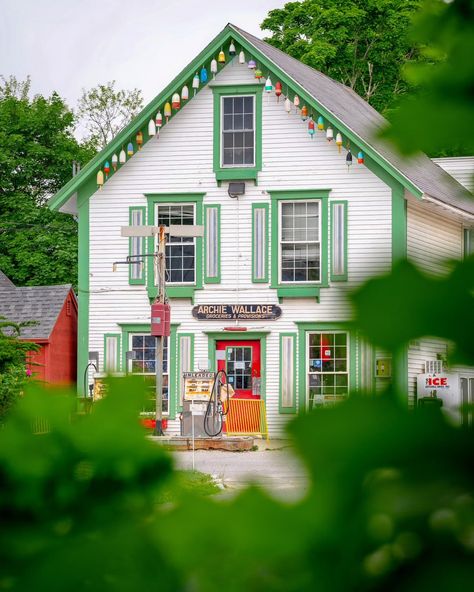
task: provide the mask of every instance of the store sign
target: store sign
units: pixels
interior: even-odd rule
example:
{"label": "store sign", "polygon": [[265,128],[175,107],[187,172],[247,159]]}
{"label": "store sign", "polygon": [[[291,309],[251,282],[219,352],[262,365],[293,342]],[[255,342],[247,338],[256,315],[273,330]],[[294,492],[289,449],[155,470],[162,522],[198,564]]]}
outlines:
{"label": "store sign", "polygon": [[457,396],[459,391],[459,375],[456,373],[450,373],[428,374],[419,374],[417,378],[417,393],[418,397],[423,396],[431,396],[435,390],[437,396],[443,396],[443,394]]}
{"label": "store sign", "polygon": [[280,307],[276,305],[266,304],[235,304],[231,305],[215,304],[209,305],[201,305],[195,306],[192,310],[193,317],[199,320],[276,320],[281,316],[282,312]]}
{"label": "store sign", "polygon": [[210,398],[215,376],[213,372],[183,372],[184,386],[185,386],[184,397],[185,401],[190,401],[209,400]]}

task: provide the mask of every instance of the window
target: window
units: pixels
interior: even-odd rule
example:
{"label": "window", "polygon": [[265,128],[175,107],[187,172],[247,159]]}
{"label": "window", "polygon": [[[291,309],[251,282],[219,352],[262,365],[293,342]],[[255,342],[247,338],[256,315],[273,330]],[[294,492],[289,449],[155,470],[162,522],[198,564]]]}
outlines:
{"label": "window", "polygon": [[309,403],[309,409],[330,402],[334,402],[347,396],[349,389],[349,369],[348,334],[344,332],[308,332],[307,361],[307,379]]}
{"label": "window", "polygon": [[[172,284],[191,284],[195,283],[195,239],[191,237],[175,237],[168,235],[166,246],[166,281]],[[195,208],[194,204],[157,204],[157,225],[191,225],[195,224]]]}
{"label": "window", "polygon": [[298,283],[319,282],[321,277],[320,212],[320,202],[316,200],[308,201],[299,200],[292,202],[280,202],[280,282],[285,283],[293,282]]}
{"label": "window", "polygon": [[256,181],[262,166],[262,102],[263,84],[251,84],[217,85],[212,87],[213,97],[213,169],[215,173],[217,183],[241,179]]}
{"label": "window", "polygon": [[252,367],[252,347],[240,346],[235,347],[226,347],[226,369],[228,381],[233,387],[235,389],[252,390],[252,375],[251,371]]}
{"label": "window", "polygon": [[[156,338],[148,334],[130,334],[129,350],[134,352],[134,358],[131,362],[131,370],[133,374],[142,375],[147,378],[147,382],[150,392],[150,401],[148,406],[150,411],[154,410],[155,393],[156,361]],[[169,391],[168,384],[169,380],[168,365],[168,339],[164,337],[163,346],[163,413],[169,413]]]}
{"label": "window", "polygon": [[252,204],[252,281],[255,283],[263,283],[268,282],[268,204]]}
{"label": "window", "polygon": [[[131,257],[129,268],[129,284],[145,284],[145,268],[143,255],[145,254],[145,238],[141,237],[130,237],[129,242],[129,254]],[[140,226],[145,224],[145,217],[146,207],[131,207],[129,213],[129,224],[132,226]]]}
{"label": "window", "polygon": [[279,413],[296,413],[296,348],[295,350],[296,335],[292,334],[280,334],[280,402]]}
{"label": "window", "polygon": [[223,167],[242,166],[255,166],[255,96],[249,96],[225,96],[221,98],[222,103],[221,108],[222,117],[221,126],[222,133],[221,146],[221,164]]}
{"label": "window", "polygon": [[220,282],[220,238],[219,234],[220,220],[220,205],[204,205],[205,217],[205,283],[216,283]]}

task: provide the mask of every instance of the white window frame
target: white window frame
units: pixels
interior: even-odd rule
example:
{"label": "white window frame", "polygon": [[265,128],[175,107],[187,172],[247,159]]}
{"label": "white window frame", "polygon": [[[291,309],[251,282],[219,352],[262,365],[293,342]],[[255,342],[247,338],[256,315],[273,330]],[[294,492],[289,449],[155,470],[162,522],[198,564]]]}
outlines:
{"label": "white window frame", "polygon": [[[231,169],[234,168],[254,168],[256,165],[256,95],[252,92],[247,94],[225,95],[220,96],[220,127],[219,131],[220,137],[220,164],[221,168]],[[224,132],[223,128],[224,120],[224,99],[233,98],[245,98],[247,97],[251,97],[253,101],[253,137],[254,157],[252,165],[247,163],[230,165],[228,164],[224,164]],[[234,132],[238,132],[240,130],[234,130]]]}
{"label": "white window frame", "polygon": [[[193,224],[196,225],[196,202],[178,202],[180,203],[172,202],[159,202],[155,204],[155,219],[158,225],[159,217],[159,207],[193,206]],[[185,244],[194,245],[194,282],[173,282],[166,280],[166,285],[173,286],[195,286],[197,279],[197,270],[196,266],[197,256],[197,249],[196,238],[193,236],[192,242],[184,243]],[[158,235],[155,239],[155,249],[158,250]],[[169,234],[166,241],[166,246],[174,244],[169,242]],[[155,277],[155,285],[157,285],[157,277]],[[183,243],[175,243],[179,245]]]}
{"label": "white window frame", "polygon": [[[323,329],[319,330],[311,330],[306,332],[305,349],[305,380],[306,390],[305,394],[306,408],[309,409],[310,397],[309,398],[310,392],[309,377],[310,373],[309,368],[309,347],[310,335],[319,334],[346,334],[346,354],[347,360],[346,371],[342,372],[325,372],[327,373],[320,372],[319,374],[347,375],[347,392],[346,396],[349,396],[351,385],[350,379],[351,375],[350,356],[350,349],[351,345],[349,332],[341,330],[326,330]],[[318,374],[318,372],[313,372],[313,374]]]}
{"label": "white window frame", "polygon": [[[278,203],[278,278],[279,284],[287,286],[308,285],[317,285],[322,283],[322,278],[323,272],[322,267],[323,263],[322,256],[323,241],[322,232],[322,199],[301,199],[293,200],[289,199],[287,200],[279,200]],[[282,278],[282,205],[290,203],[296,204],[299,203],[311,203],[318,203],[318,210],[319,218],[318,223],[319,241],[313,241],[313,244],[319,244],[319,260],[320,264],[319,273],[319,280],[292,281],[283,281]],[[290,241],[293,243],[297,243],[308,244],[308,241]]]}

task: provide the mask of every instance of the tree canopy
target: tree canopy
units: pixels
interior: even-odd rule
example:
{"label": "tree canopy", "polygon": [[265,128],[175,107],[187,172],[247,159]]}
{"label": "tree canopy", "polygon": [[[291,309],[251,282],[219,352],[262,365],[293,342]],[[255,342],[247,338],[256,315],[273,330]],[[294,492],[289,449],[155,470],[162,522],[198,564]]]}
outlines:
{"label": "tree canopy", "polygon": [[0,267],[17,285],[33,285],[67,283],[76,284],[77,268],[77,225],[72,217],[50,211],[46,205],[47,199],[64,185],[72,176],[72,160],[79,161],[84,165],[96,151],[90,146],[80,144],[73,135],[74,116],[63,100],[55,92],[49,97],[38,96],[31,97],[29,79],[21,83],[12,77],[0,83],[0,228]]}
{"label": "tree canopy", "polygon": [[266,41],[306,64],[347,85],[381,112],[391,105],[394,98],[406,92],[409,85],[402,75],[404,64],[427,60],[420,53],[420,44],[408,36],[407,30],[415,13],[419,8],[421,0],[304,0],[300,2],[289,2],[281,9],[271,10],[261,25],[261,29],[271,31],[271,36]]}

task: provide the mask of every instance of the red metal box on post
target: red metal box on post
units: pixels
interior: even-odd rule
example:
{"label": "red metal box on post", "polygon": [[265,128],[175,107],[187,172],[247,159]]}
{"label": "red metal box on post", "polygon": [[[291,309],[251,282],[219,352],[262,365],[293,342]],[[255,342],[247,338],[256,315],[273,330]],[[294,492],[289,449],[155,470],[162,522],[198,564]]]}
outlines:
{"label": "red metal box on post", "polygon": [[170,334],[170,307],[168,304],[156,303],[151,305],[151,335],[154,336],[168,337]]}

